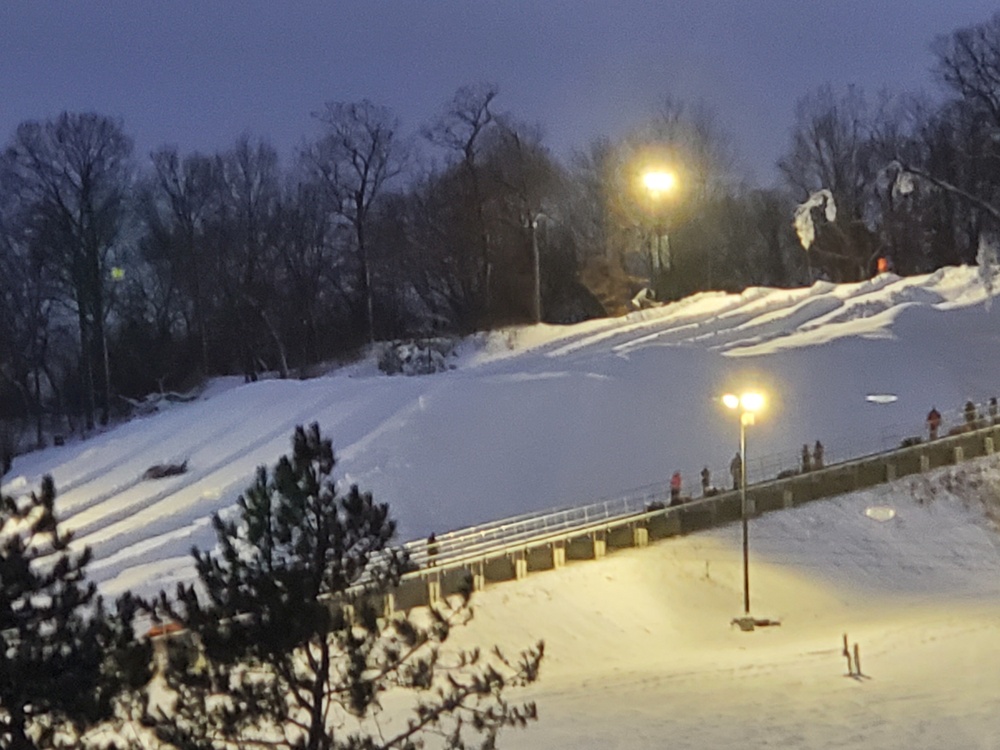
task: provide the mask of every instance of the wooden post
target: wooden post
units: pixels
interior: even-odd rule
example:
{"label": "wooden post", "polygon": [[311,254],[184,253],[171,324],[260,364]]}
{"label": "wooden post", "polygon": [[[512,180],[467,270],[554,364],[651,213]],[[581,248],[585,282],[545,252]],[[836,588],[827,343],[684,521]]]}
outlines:
{"label": "wooden post", "polygon": [[440,580],[437,576],[427,579],[427,597],[429,605],[437,604],[441,598],[441,585]]}
{"label": "wooden post", "polygon": [[526,555],[524,550],[515,551],[514,564],[514,574],[515,580],[520,580],[526,577],[528,572]]}
{"label": "wooden post", "polygon": [[846,633],[843,636],[843,654],[847,660],[847,667],[849,676],[853,676],[854,672],[853,670],[852,663],[851,655],[848,644],[848,637]]}
{"label": "wooden post", "polygon": [[606,540],[604,537],[603,533],[596,533],[592,536],[593,554],[593,559],[600,559],[606,556]]}
{"label": "wooden post", "polygon": [[855,672],[858,677],[862,676],[862,671],[860,663],[859,645],[856,642],[854,645],[854,660]]}
{"label": "wooden post", "polygon": [[641,548],[648,546],[648,529],[642,526],[636,526],[632,528],[633,536],[633,546]]}
{"label": "wooden post", "polygon": [[565,542],[562,541],[558,542],[554,542],[552,546],[552,556],[553,568],[558,569],[565,567],[566,563],[566,551]]}

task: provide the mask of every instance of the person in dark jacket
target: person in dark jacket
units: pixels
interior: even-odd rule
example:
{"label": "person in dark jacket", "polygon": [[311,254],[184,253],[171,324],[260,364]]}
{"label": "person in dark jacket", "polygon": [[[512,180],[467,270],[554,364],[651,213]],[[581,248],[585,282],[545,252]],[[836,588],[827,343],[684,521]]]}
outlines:
{"label": "person in dark jacket", "polygon": [[940,426],[941,426],[941,415],[935,407],[932,407],[926,418],[929,434],[929,439],[933,440],[937,439]]}
{"label": "person in dark jacket", "polygon": [[704,466],[701,472],[701,483],[703,496],[707,497],[710,493],[711,487],[710,472],[707,466]]}
{"label": "person in dark jacket", "polygon": [[434,567],[436,564],[436,560],[439,549],[436,540],[436,535],[432,532],[427,539],[427,567]]}
{"label": "person in dark jacket", "polygon": [[742,480],[742,461],[740,453],[737,452],[731,462],[729,467],[733,483],[733,489],[736,490],[740,489]]}
{"label": "person in dark jacket", "polygon": [[824,468],[824,447],[818,439],[815,443],[813,450],[813,468],[818,470]]}
{"label": "person in dark jacket", "polygon": [[965,404],[963,408],[965,420],[970,430],[974,428],[977,414],[975,404],[969,399]]}

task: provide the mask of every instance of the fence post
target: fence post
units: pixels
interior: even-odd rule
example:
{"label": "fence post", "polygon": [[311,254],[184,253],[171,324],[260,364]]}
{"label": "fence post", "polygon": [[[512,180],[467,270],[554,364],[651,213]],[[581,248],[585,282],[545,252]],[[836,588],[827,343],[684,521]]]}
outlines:
{"label": "fence post", "polygon": [[602,532],[593,532],[592,535],[593,556],[594,560],[604,558],[606,554],[606,540]]}
{"label": "fence post", "polygon": [[561,541],[552,543],[552,556],[553,568],[557,569],[565,567],[566,561],[566,550],[564,541]]}
{"label": "fence post", "polygon": [[638,547],[644,547],[648,546],[648,529],[643,526],[634,526],[632,530],[633,542],[633,546]]}
{"label": "fence post", "polygon": [[427,579],[427,593],[428,603],[431,605],[438,603],[441,598],[441,587],[440,578],[437,576],[433,576]]}
{"label": "fence post", "polygon": [[514,576],[515,580],[521,580],[527,576],[527,561],[525,552],[522,548],[514,553]]}

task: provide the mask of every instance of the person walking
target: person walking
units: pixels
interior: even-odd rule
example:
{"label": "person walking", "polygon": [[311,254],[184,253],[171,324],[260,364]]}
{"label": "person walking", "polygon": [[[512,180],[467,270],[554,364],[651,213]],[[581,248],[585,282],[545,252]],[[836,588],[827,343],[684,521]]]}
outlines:
{"label": "person walking", "polygon": [[988,412],[991,420],[991,424],[998,424],[998,404],[997,397],[994,396],[989,399],[988,408]]}
{"label": "person walking", "polygon": [[742,459],[740,453],[736,452],[735,456],[730,463],[729,467],[733,483],[733,489],[736,490],[740,489],[742,480]]}
{"label": "person walking", "polygon": [[929,434],[929,440],[933,440],[937,439],[939,430],[941,423],[941,415],[935,407],[932,407],[926,418]]}
{"label": "person walking", "polygon": [[701,484],[703,496],[707,497],[710,493],[711,485],[710,472],[707,466],[704,466],[700,474],[701,478]]}
{"label": "person walking", "polygon": [[811,471],[811,456],[808,444],[803,444],[801,455],[801,470],[803,474]]}
{"label": "person walking", "polygon": [[436,564],[436,559],[438,552],[438,546],[435,533],[431,533],[427,539],[427,567],[434,567]]}
{"label": "person walking", "polygon": [[680,504],[680,497],[682,481],[680,471],[675,471],[672,476],[670,482],[670,488],[671,506],[678,505]]}
{"label": "person walking", "polygon": [[817,470],[824,468],[824,448],[821,442],[818,439],[815,443],[813,451],[813,468]]}

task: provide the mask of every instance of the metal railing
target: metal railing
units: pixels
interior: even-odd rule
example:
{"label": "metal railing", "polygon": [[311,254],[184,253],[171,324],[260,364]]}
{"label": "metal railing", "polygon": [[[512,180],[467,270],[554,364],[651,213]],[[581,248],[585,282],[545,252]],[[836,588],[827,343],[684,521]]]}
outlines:
{"label": "metal railing", "polygon": [[579,532],[593,525],[604,525],[609,521],[645,512],[651,504],[660,503],[664,505],[669,501],[669,487],[665,482],[639,488],[619,497],[602,500],[585,506],[574,506],[534,512],[436,535],[433,544],[436,549],[432,554],[429,539],[413,540],[403,545],[413,564],[425,569],[431,565],[440,568],[451,568],[469,561],[502,553],[507,549],[529,542],[538,543],[541,539],[566,532]]}
{"label": "metal railing", "polygon": [[[669,485],[665,482],[634,489],[621,496],[602,500],[583,506],[573,506],[532,512],[435,535],[433,546],[426,539],[412,540],[403,545],[417,571],[409,575],[422,575],[435,568],[439,571],[456,568],[525,548],[585,534],[593,530],[619,525],[627,519],[638,522],[647,517],[652,505],[656,513],[669,513]],[[899,423],[881,431],[880,449],[859,455],[843,456],[839,450],[826,456],[840,459],[824,462],[827,468],[847,465],[869,458],[891,455],[902,449],[903,440],[913,437],[923,437],[924,424]],[[748,481],[748,486],[766,486],[782,480],[786,471],[797,476],[799,453],[786,452],[767,455],[753,461],[755,481]],[[948,425],[960,427],[967,424],[962,408],[942,413],[942,436],[948,435]],[[977,427],[995,423],[984,404],[977,404]],[[717,495],[688,502],[685,507],[716,499],[732,490],[719,488]]]}

